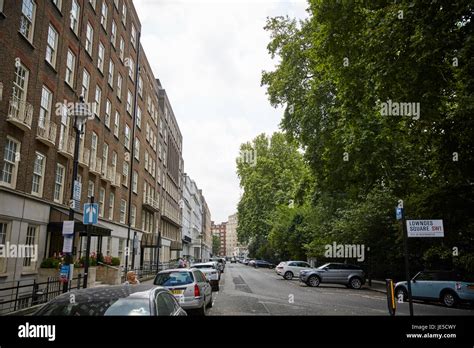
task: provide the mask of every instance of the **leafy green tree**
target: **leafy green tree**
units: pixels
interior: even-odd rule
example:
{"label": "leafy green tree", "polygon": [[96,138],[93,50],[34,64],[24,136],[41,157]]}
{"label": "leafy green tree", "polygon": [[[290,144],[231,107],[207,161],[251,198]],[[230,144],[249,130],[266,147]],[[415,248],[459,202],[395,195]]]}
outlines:
{"label": "leafy green tree", "polygon": [[[300,240],[306,241],[309,233],[311,241],[304,245],[308,256],[319,255],[321,244],[331,241],[371,243],[374,258],[398,260],[401,256],[400,235],[394,220],[393,208],[398,198],[404,199],[407,216],[411,218],[442,218],[445,223],[445,239],[410,239],[413,263],[418,267],[433,265],[436,257],[446,264],[454,264],[473,271],[472,264],[474,233],[474,185],[474,148],[473,144],[474,120],[471,116],[474,106],[474,59],[473,20],[474,6],[471,1],[462,0],[450,5],[438,2],[386,1],[367,2],[314,0],[309,2],[308,19],[298,22],[287,17],[268,18],[266,28],[272,37],[267,49],[271,56],[280,58],[276,70],[263,72],[262,85],[266,86],[270,102],[273,106],[287,106],[280,125],[290,141],[296,141],[304,150],[304,157],[311,171],[311,200],[307,194],[300,204],[311,203],[313,213],[299,215],[301,219],[278,209],[270,240],[281,246],[284,231],[299,234]],[[389,101],[419,105],[419,115],[389,116],[383,114],[382,106]],[[451,260],[437,249],[450,250],[460,244],[460,256]],[[291,255],[288,241],[283,250]],[[309,231],[301,232],[303,225],[308,227]],[[270,223],[261,228],[268,230]]]}
{"label": "leafy green tree", "polygon": [[213,255],[219,255],[220,247],[220,237],[216,235],[213,235],[212,238],[212,251]]}

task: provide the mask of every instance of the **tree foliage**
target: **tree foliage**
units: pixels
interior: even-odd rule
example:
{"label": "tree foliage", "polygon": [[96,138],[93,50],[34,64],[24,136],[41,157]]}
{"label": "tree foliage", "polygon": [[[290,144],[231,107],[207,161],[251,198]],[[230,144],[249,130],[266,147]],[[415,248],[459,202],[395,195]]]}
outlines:
{"label": "tree foliage", "polygon": [[[413,267],[459,266],[473,271],[474,211],[473,188],[474,136],[474,77],[473,2],[462,0],[451,4],[435,1],[309,1],[307,20],[299,21],[286,17],[269,18],[265,29],[270,32],[269,54],[279,60],[275,70],[262,72],[262,80],[272,106],[286,106],[281,125],[287,140],[279,133],[278,144],[292,144],[291,149],[270,150],[272,141],[262,136],[254,140],[259,158],[256,168],[239,164],[238,171],[244,192],[239,205],[239,239],[256,242],[251,250],[260,256],[267,252],[282,258],[300,258],[321,255],[321,245],[332,242],[359,243],[371,246],[373,262],[380,266],[380,275],[388,269],[396,272],[402,256],[399,227],[394,219],[394,207],[398,199],[404,199],[407,217],[416,219],[433,218],[444,220],[445,238],[431,239],[427,238],[409,239]],[[381,113],[382,103],[389,101],[401,103],[420,103],[420,116],[386,116]],[[299,197],[293,210],[287,207],[287,200]],[[304,149],[304,161],[299,154],[293,157],[298,146]],[[453,246],[459,248],[459,257],[452,255]]]}

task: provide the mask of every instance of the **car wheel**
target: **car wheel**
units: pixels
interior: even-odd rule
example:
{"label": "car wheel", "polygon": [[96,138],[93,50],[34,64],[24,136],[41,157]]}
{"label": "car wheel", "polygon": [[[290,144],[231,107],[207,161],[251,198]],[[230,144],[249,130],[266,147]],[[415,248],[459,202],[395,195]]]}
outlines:
{"label": "car wheel", "polygon": [[309,277],[307,281],[307,285],[308,285],[312,287],[318,287],[320,284],[320,278],[318,276],[314,275],[313,275]]}
{"label": "car wheel", "polygon": [[454,292],[450,291],[445,291],[441,296],[442,303],[446,306],[448,307],[452,307],[456,306],[458,302],[458,298],[456,294]]}
{"label": "car wheel", "polygon": [[204,302],[202,306],[199,310],[198,313],[199,311],[199,315],[204,316],[206,316],[207,312],[207,306],[205,302]]}
{"label": "car wheel", "polygon": [[293,277],[293,273],[291,271],[287,271],[286,273],[285,271],[284,278],[287,280],[291,280]]}
{"label": "car wheel", "polygon": [[400,288],[395,289],[395,293],[396,299],[394,299],[398,302],[401,297],[404,303],[405,302],[406,302],[408,297],[408,293],[407,292],[404,288],[400,287]]}
{"label": "car wheel", "polygon": [[352,277],[349,282],[350,285],[352,289],[360,289],[362,286],[362,282],[360,278],[356,277]]}

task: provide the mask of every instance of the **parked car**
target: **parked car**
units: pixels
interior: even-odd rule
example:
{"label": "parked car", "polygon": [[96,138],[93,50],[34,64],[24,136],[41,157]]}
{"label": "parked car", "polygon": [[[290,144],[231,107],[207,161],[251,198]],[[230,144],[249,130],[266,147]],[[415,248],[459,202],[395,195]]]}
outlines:
{"label": "parked car", "polygon": [[248,264],[250,260],[248,259],[243,259],[242,263],[245,265],[249,265]]}
{"label": "parked car", "polygon": [[[471,276],[467,276],[455,271],[421,271],[414,276],[411,281],[411,286],[412,298],[429,301],[439,301],[448,307],[453,307],[462,302],[467,302],[474,303],[474,278]],[[395,292],[397,299],[401,298],[406,302],[408,295],[406,280],[395,284]]]}
{"label": "parked car", "polygon": [[299,277],[301,269],[302,270],[307,269],[311,269],[311,267],[307,262],[301,261],[288,261],[284,262],[280,262],[275,269],[276,273],[281,276],[288,280],[290,280],[294,277]]}
{"label": "parked car", "polygon": [[213,261],[218,263],[220,272],[223,273],[224,273],[225,265],[225,259],[221,258],[214,257],[209,260],[212,261]]}
{"label": "parked car", "polygon": [[220,270],[219,272],[218,267],[218,266],[216,262],[209,262],[205,263],[200,263],[194,264],[190,267],[195,268],[200,269],[209,281],[211,285],[212,289],[212,291],[219,291]]}
{"label": "parked car", "polygon": [[263,260],[255,260],[253,264],[253,267],[258,268],[274,268],[275,266],[275,265],[267,261]]}
{"label": "parked car", "polygon": [[[161,286],[139,284],[137,285],[126,285],[104,286],[70,291],[57,297],[50,301],[34,314],[40,316],[178,316],[187,315],[173,295],[165,288]],[[74,301],[70,301],[73,297]]]}
{"label": "parked car", "polygon": [[340,263],[328,263],[314,269],[301,270],[299,278],[303,282],[310,286],[315,287],[319,286],[322,283],[326,283],[343,284],[354,289],[360,289],[365,282],[365,273],[359,266],[355,265]]}
{"label": "parked car", "polygon": [[203,273],[199,269],[193,268],[188,269],[172,269],[161,271],[157,274],[154,280],[154,284],[168,288],[178,301],[181,307],[187,311],[196,311],[202,315],[206,315],[206,309],[212,307],[212,291],[211,286]]}
{"label": "parked car", "polygon": [[236,263],[237,261],[238,260],[234,257],[232,257],[230,261],[232,263]]}
{"label": "parked car", "polygon": [[254,267],[255,261],[254,259],[250,259],[247,264],[249,266]]}

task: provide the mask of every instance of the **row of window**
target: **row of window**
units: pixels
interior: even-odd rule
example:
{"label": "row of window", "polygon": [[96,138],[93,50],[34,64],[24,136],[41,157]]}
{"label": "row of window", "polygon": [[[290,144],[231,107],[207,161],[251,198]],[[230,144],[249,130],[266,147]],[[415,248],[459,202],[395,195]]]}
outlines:
{"label": "row of window", "polygon": [[[28,224],[25,245],[30,245],[32,246],[38,243],[39,239],[39,225]],[[5,221],[0,221],[0,245],[6,245],[7,242],[11,240],[11,222]],[[23,271],[32,271],[36,270],[36,261],[31,257],[34,255],[27,255],[23,259]],[[0,274],[5,273],[7,269],[7,262],[8,258],[4,257],[0,257]]]}
{"label": "row of window", "polygon": [[[21,143],[12,137],[7,136],[4,152],[4,160],[1,175],[1,184],[15,189],[17,179],[19,156]],[[39,152],[35,152],[31,194],[39,197],[43,197],[44,182],[46,163],[46,156]],[[54,188],[53,198],[55,202],[63,204],[65,178],[65,167],[57,162],[55,171]],[[101,187],[99,190],[99,217],[105,217],[106,202],[105,199],[105,188]],[[114,215],[115,197],[115,193],[110,191],[108,205],[108,219],[113,220]],[[155,199],[156,195],[155,188],[145,180],[144,183],[144,196]],[[122,199],[120,203],[120,216],[119,221],[126,224],[126,201]],[[95,196],[95,182],[89,179],[87,197]],[[134,193],[138,193],[138,172],[134,170],[133,182],[132,189]],[[136,206],[132,204],[131,211],[131,224],[135,228],[136,214]],[[97,138],[93,136],[92,146],[97,146]],[[116,165],[116,154],[114,151],[113,164]],[[82,183],[82,177],[78,174],[78,180]],[[123,165],[127,164],[127,177],[128,175],[128,162]]]}

